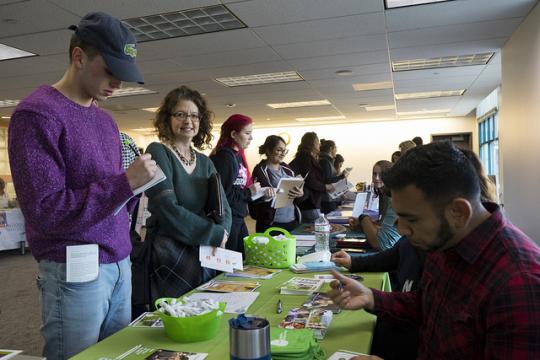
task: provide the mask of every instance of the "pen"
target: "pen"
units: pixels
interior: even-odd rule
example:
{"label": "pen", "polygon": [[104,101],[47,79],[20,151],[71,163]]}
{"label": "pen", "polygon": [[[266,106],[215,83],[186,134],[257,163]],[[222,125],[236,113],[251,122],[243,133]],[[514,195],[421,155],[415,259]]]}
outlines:
{"label": "pen", "polygon": [[278,300],[276,309],[276,313],[281,314],[282,312],[282,304],[281,300]]}

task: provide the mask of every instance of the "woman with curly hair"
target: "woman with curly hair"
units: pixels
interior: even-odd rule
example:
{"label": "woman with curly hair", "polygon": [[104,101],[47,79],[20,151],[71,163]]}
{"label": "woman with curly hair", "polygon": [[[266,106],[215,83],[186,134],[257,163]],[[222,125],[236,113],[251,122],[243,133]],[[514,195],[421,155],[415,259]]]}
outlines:
{"label": "woman with curly hair", "polygon": [[[209,178],[217,171],[209,158],[195,149],[201,150],[209,146],[211,140],[212,114],[200,93],[185,86],[181,86],[169,92],[158,109],[154,123],[160,142],[151,143],[146,150],[166,174],[166,180],[146,191],[149,200],[148,209],[152,214],[147,223],[149,235],[152,242],[151,298],[168,297],[178,297],[206,281],[215,275],[213,271],[201,267],[199,260],[199,248],[202,244],[217,247],[225,247],[231,225],[231,213],[228,204],[224,202],[225,214],[221,223],[216,223],[206,216],[204,208],[208,196]],[[226,198],[221,187],[222,197]]]}

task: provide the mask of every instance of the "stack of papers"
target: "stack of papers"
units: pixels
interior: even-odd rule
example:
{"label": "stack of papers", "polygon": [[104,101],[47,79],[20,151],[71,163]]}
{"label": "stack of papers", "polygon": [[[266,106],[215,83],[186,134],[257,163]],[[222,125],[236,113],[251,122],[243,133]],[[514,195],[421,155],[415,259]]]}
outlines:
{"label": "stack of papers", "polygon": [[319,290],[325,281],[312,278],[295,277],[282,284],[280,291],[281,294],[290,295],[309,295]]}
{"label": "stack of papers", "polygon": [[229,293],[196,293],[189,295],[189,299],[196,300],[210,299],[219,302],[225,302],[226,304],[225,312],[230,313],[237,314],[246,313],[248,309],[251,305],[257,298],[260,294],[257,292],[233,292]]}
{"label": "stack of papers", "polygon": [[277,273],[282,271],[278,269],[271,269],[250,265],[246,265],[248,266],[244,266],[243,270],[236,270],[232,273],[226,273],[225,276],[228,277],[254,278],[255,279],[269,279]]}
{"label": "stack of papers", "polygon": [[333,314],[332,311],[323,309],[307,309],[302,307],[298,308],[292,309],[282,322],[280,323],[279,327],[287,329],[311,329],[315,338],[320,340],[323,339],[331,322]]}
{"label": "stack of papers", "polygon": [[260,286],[260,282],[250,281],[236,281],[216,280],[212,280],[198,287],[197,290],[201,291],[224,292],[228,293],[235,292],[250,292],[255,290]]}

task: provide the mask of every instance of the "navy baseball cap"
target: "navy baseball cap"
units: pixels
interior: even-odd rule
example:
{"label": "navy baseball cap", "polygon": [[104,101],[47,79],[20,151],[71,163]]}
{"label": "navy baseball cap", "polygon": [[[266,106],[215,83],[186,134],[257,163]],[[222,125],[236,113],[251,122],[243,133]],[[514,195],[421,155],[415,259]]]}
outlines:
{"label": "navy baseball cap", "polygon": [[96,48],[100,53],[108,67],[109,71],[119,80],[127,82],[136,82],[140,84],[144,83],[143,77],[136,65],[135,60],[137,53],[135,38],[129,29],[118,19],[102,12],[93,12],[85,15],[81,20],[78,25],[72,25],[68,28],[74,31],[80,40]]}

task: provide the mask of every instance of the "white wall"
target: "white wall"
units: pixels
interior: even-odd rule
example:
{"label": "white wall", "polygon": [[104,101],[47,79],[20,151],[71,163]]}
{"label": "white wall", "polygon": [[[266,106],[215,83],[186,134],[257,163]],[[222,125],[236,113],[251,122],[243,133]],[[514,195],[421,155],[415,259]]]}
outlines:
{"label": "white wall", "polygon": [[503,199],[506,214],[511,221],[537,242],[540,243],[540,169],[540,163],[538,159],[540,155],[540,5],[537,5],[521,25],[504,47],[502,53],[502,77],[500,115],[500,147],[502,162],[502,173]]}
{"label": "white wall", "polygon": [[[472,117],[449,118],[372,122],[293,127],[271,128],[257,128],[255,123],[254,138],[246,154],[251,169],[262,159],[258,154],[258,146],[264,143],[266,136],[274,134],[287,133],[291,140],[288,147],[290,151],[285,159],[286,163],[291,161],[303,134],[308,131],[315,131],[322,138],[334,140],[338,148],[338,152],[345,157],[345,166],[354,168],[350,177],[351,182],[366,181],[371,181],[371,170],[374,163],[378,160],[384,159],[389,160],[392,153],[397,150],[400,142],[411,139],[415,136],[421,136],[425,143],[431,141],[431,134],[438,134],[460,132],[473,132],[473,149],[478,149],[476,120]],[[142,136],[134,132],[125,131],[132,136],[139,146],[146,146],[151,138]]]}

